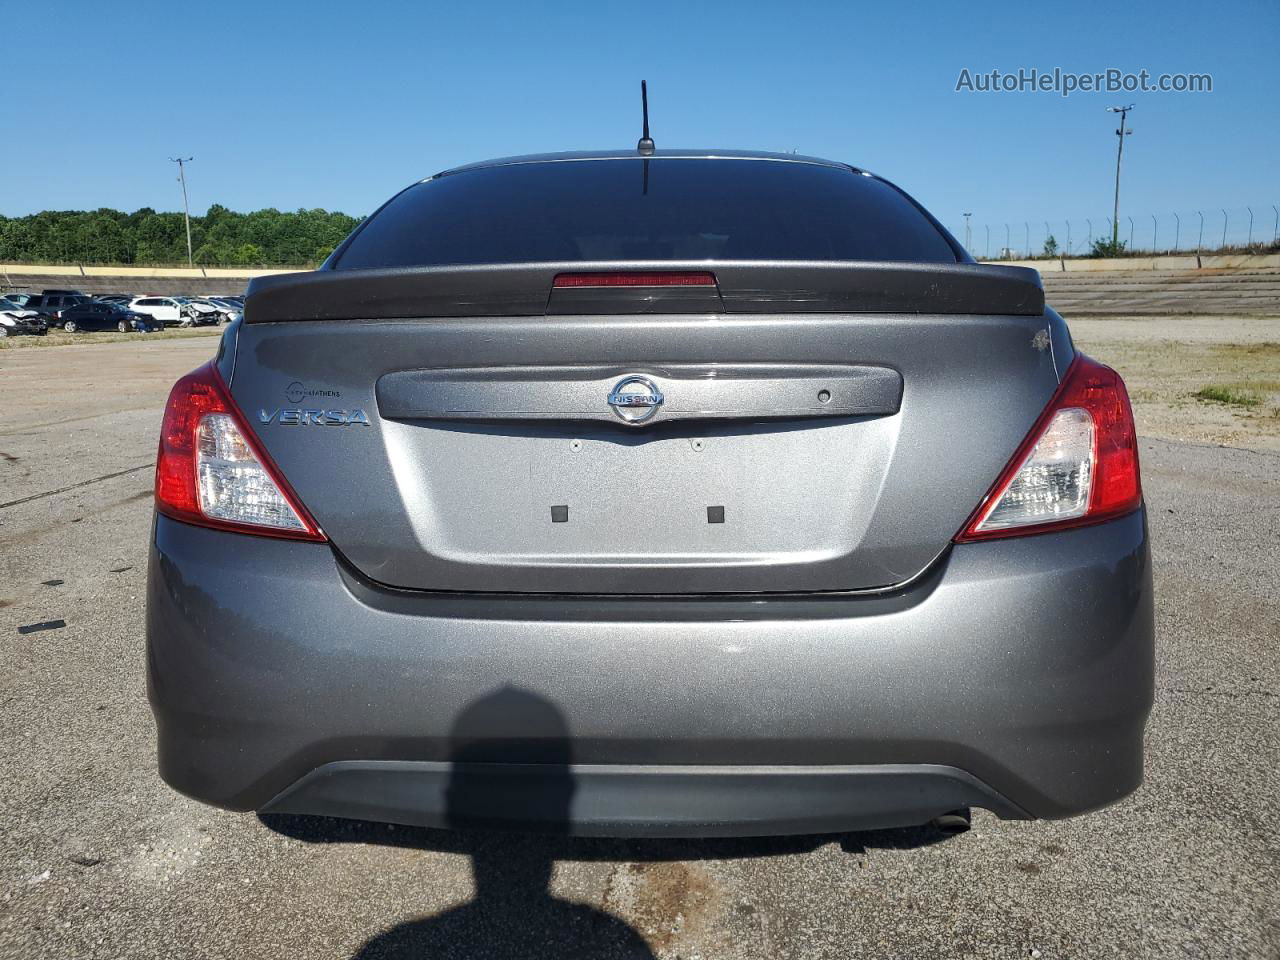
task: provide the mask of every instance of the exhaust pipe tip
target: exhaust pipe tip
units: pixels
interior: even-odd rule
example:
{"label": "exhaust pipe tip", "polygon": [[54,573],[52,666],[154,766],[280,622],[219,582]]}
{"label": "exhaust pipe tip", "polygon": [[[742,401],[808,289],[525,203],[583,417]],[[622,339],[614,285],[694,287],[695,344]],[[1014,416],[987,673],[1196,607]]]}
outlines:
{"label": "exhaust pipe tip", "polygon": [[946,812],[936,817],[930,821],[930,826],[941,833],[948,835],[957,835],[968,831],[971,826],[971,809],[966,807]]}

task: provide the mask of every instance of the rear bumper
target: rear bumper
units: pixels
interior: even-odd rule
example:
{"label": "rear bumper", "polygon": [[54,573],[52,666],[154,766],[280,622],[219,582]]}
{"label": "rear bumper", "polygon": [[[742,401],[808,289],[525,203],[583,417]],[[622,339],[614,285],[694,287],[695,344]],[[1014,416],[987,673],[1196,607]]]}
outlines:
{"label": "rear bumper", "polygon": [[1114,802],[1141,784],[1143,731],[1154,688],[1151,570],[1143,513],[1102,525],[1057,534],[957,546],[908,589],[889,595],[733,599],[587,598],[408,594],[387,591],[356,579],[328,546],[250,538],[157,519],[148,586],[148,681],[158,728],[160,773],[176,789],[219,806],[362,817],[428,825],[517,825],[579,833],[634,835],[718,835],[823,831],[919,823],[956,806],[984,806],[1005,817],[1064,817]]}
{"label": "rear bumper", "polygon": [[920,824],[961,807],[982,806],[1013,820],[1030,816],[969,774],[952,767],[924,764],[767,767],[413,762],[409,761],[338,761],[312,771],[268,804],[263,812],[320,814],[439,827],[516,828],[590,836],[673,836],[696,837],[825,833]]}

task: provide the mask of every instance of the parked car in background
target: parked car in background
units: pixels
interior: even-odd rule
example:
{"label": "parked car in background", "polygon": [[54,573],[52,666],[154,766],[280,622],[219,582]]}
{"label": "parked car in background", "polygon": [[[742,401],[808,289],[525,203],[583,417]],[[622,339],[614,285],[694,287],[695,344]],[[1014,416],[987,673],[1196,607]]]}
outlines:
{"label": "parked car in background", "polygon": [[47,333],[47,323],[44,317],[34,310],[30,310],[6,298],[0,297],[0,338],[18,335],[43,335]]}
{"label": "parked car in background", "polygon": [[224,315],[222,309],[211,303],[206,298],[180,297],[181,301],[194,312],[194,325],[216,325],[222,322]]}
{"label": "parked car in background", "polygon": [[60,313],[63,309],[91,300],[87,295],[73,291],[65,291],[47,290],[38,295],[30,296],[24,305],[26,309],[36,311],[52,324],[58,322]]}
{"label": "parked car in background", "polygon": [[29,302],[38,295],[25,292],[9,291],[2,296],[11,302],[24,309],[28,309]]}
{"label": "parked car in background", "polygon": [[183,325],[184,315],[182,305],[177,298],[156,296],[134,298],[128,305],[131,310],[148,315],[165,327]]}
{"label": "parked car in background", "polygon": [[120,304],[89,300],[64,309],[60,312],[59,323],[66,332],[114,330],[122,333],[133,332],[146,332],[162,329],[164,325],[147,314],[132,310]]}
{"label": "parked car in background", "polygon": [[133,294],[100,294],[93,298],[102,302],[115,303],[127,305],[137,296]]}
{"label": "parked car in background", "polygon": [[243,309],[219,298],[209,297],[192,298],[194,303],[207,305],[219,313],[219,322],[230,322],[239,318]]}
{"label": "parked car in background", "polygon": [[131,310],[149,315],[159,321],[165,326],[179,326],[188,327],[200,325],[212,325],[217,323],[220,315],[213,307],[196,303],[185,297],[152,296],[135,298],[129,305]]}

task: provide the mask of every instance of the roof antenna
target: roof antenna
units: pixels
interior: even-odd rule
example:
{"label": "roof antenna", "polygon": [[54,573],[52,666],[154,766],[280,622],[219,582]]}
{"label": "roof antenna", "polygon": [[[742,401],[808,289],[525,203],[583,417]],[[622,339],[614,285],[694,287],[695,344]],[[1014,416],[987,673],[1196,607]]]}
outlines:
{"label": "roof antenna", "polygon": [[643,137],[638,141],[637,149],[642,156],[651,156],[655,150],[655,144],[650,136],[649,127],[647,93],[647,83],[642,79],[641,84],[643,120]]}

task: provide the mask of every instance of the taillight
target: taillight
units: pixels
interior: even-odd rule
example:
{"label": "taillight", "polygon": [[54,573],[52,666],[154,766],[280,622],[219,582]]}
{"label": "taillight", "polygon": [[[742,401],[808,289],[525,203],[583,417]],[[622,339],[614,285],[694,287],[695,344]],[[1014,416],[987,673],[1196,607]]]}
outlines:
{"label": "taillight", "polygon": [[1114,370],[1078,353],[1054,396],[993,487],[955,539],[959,542],[1030,534],[1099,522],[1131,512],[1141,506],[1142,498],[1136,434],[1131,408],[1123,381]]}
{"label": "taillight", "polygon": [[716,282],[714,275],[708,272],[691,272],[668,271],[660,272],[569,273],[559,274],[554,278],[553,286],[558,288],[575,287],[635,287],[658,286],[714,286]]}
{"label": "taillight", "polygon": [[175,519],[218,529],[322,542],[326,537],[297,498],[245,422],[212,361],[179,380],[170,392],[163,420],[156,471],[155,498],[157,511]]}

